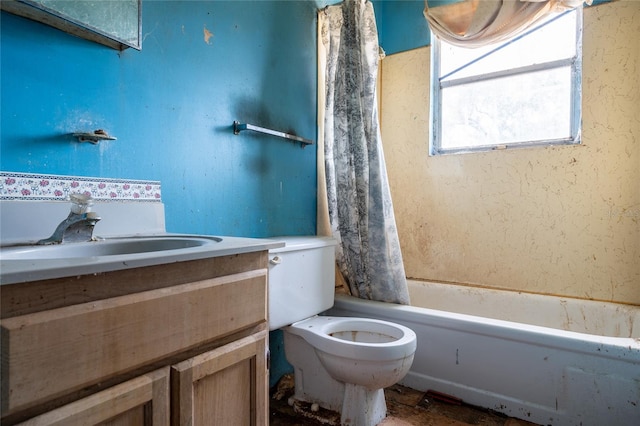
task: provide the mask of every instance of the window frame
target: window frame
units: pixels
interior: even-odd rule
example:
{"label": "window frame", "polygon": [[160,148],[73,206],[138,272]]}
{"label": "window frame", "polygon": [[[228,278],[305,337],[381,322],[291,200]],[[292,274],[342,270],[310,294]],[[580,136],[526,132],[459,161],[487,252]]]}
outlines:
{"label": "window frame", "polygon": [[[581,143],[582,65],[583,10],[581,6],[576,8],[576,51],[574,57],[525,66],[455,79],[441,83],[440,69],[441,47],[442,41],[431,32],[430,107],[430,125],[429,155],[433,156],[521,148],[556,145],[576,145]],[[554,69],[571,65],[570,135],[563,138],[518,142],[497,141],[495,144],[449,148],[442,148],[442,99],[441,90],[470,83],[535,72]],[[517,36],[500,44],[502,46],[508,45],[522,36]],[[573,12],[574,10],[561,13],[558,18],[565,13]]]}

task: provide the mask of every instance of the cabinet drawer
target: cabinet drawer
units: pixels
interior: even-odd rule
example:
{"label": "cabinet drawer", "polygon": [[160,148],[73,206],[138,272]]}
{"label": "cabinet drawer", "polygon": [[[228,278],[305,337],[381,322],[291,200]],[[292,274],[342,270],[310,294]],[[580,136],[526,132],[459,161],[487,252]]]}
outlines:
{"label": "cabinet drawer", "polygon": [[5,319],[1,320],[2,344],[2,410],[4,416],[74,392],[120,374],[131,372],[148,364],[155,363],[184,351],[196,348],[215,339],[266,321],[266,268],[207,280],[133,294]]}

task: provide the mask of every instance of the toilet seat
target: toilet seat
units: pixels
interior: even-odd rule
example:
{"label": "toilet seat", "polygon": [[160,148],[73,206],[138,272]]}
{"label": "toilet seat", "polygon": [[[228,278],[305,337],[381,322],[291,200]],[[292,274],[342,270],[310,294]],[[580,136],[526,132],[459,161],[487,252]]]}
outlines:
{"label": "toilet seat", "polygon": [[364,318],[321,316],[315,316],[295,323],[287,327],[288,331],[303,338],[317,349],[326,353],[337,356],[365,361],[382,361],[402,359],[413,354],[416,349],[416,336],[413,330],[401,325],[381,320]]}

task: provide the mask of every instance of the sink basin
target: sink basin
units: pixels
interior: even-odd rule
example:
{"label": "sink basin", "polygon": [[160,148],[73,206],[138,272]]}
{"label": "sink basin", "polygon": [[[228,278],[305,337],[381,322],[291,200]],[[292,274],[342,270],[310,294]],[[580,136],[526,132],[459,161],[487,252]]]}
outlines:
{"label": "sink basin", "polygon": [[83,243],[73,243],[54,245],[35,245],[3,247],[0,251],[0,260],[36,260],[82,258],[104,256],[131,255],[154,252],[163,252],[196,248],[219,243],[223,239],[215,237],[187,236],[162,236],[115,238]]}
{"label": "sink basin", "polygon": [[285,242],[275,240],[229,236],[219,237],[204,235],[155,233],[124,237],[111,237],[94,242],[70,243],[49,246],[37,245],[20,245],[0,247],[0,286],[43,280],[106,273],[121,270],[155,266],[177,262],[194,261],[268,250],[272,248],[283,247]]}

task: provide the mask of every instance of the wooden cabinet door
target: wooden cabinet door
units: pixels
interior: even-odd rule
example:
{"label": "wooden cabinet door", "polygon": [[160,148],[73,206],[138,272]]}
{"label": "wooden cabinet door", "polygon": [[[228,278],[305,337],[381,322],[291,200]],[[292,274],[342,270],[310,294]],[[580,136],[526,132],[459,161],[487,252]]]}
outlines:
{"label": "wooden cabinet door", "polygon": [[25,426],[54,425],[72,425],[85,426],[89,425],[122,426],[138,426],[142,425],[169,426],[169,368],[166,367],[135,378],[74,402],[40,415],[20,424]]}
{"label": "wooden cabinet door", "polygon": [[173,426],[230,425],[247,425],[260,426],[268,424],[268,373],[266,360],[268,347],[268,332],[264,330],[192,358],[173,366],[171,371],[172,421]]}

